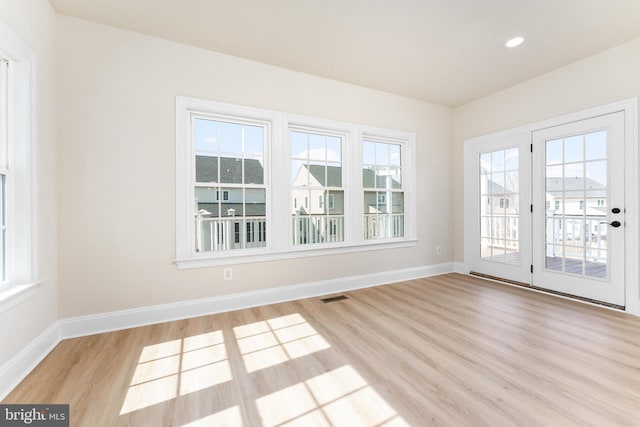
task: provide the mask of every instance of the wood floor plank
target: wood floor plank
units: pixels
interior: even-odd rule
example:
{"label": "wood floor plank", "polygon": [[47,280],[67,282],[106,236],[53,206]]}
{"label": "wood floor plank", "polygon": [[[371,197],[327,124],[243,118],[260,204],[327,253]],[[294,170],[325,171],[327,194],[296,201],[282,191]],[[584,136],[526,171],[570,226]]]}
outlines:
{"label": "wood floor plank", "polygon": [[70,403],[72,426],[181,426],[212,425],[245,426],[400,426],[405,425],[478,426],[635,426],[640,417],[640,318],[456,273],[345,293],[349,298],[325,304],[316,298],[241,310],[62,341],[2,403]]}

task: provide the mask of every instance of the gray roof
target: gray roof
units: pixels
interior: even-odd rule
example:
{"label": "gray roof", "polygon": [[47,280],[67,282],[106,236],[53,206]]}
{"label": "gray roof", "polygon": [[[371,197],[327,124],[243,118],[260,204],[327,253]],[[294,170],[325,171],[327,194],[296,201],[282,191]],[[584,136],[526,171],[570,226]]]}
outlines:
{"label": "gray roof", "polygon": [[[564,191],[579,191],[586,190],[590,193],[586,194],[590,198],[606,198],[606,186],[590,178],[581,178],[575,177],[571,178],[547,177],[546,182],[546,192],[556,197],[562,196],[563,186],[564,183]],[[505,194],[512,193],[503,186],[487,178],[487,183],[491,194]]]}
{"label": "gray roof", "polygon": [[587,196],[590,198],[606,198],[606,186],[590,178],[576,177],[567,178],[553,177],[548,177],[546,180],[546,191],[554,196],[561,196],[564,187],[564,191],[579,191],[586,190],[589,192]]}
{"label": "gray roof", "polygon": [[[203,183],[213,182],[230,183],[242,183],[242,159],[236,158],[196,155],[196,182]],[[244,183],[264,184],[264,170],[262,165],[258,159],[244,159],[245,179]],[[220,169],[220,181],[218,181],[218,169]]]}
{"label": "gray roof", "polygon": [[[322,186],[333,187],[342,187],[342,168],[337,166],[332,166],[318,165],[312,164],[310,165],[303,165],[309,172]],[[325,169],[326,171],[326,184],[325,181]]]}
{"label": "gray roof", "polygon": [[[376,175],[375,170],[371,169],[363,169],[363,184],[364,188],[376,188],[381,189],[386,188],[386,182],[387,176],[381,175]],[[391,189],[400,189],[402,184],[392,177],[391,182]],[[373,186],[375,181],[375,187]]]}

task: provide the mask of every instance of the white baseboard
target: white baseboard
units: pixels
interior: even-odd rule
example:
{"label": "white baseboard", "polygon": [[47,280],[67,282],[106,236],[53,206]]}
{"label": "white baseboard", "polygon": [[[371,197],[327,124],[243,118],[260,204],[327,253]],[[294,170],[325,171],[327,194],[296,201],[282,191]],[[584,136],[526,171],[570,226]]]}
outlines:
{"label": "white baseboard", "polygon": [[458,273],[464,274],[468,274],[470,271],[469,267],[464,263],[462,262],[454,262],[454,271]]}
{"label": "white baseboard", "polygon": [[62,339],[112,331],[223,312],[341,292],[452,272],[454,268],[453,262],[435,265],[334,279],[273,288],[262,290],[153,306],[64,319],[59,321]]}
{"label": "white baseboard", "polygon": [[456,271],[457,266],[452,262],[434,265],[313,282],[262,290],[139,308],[64,319],[57,321],[42,333],[18,354],[0,368],[0,401],[63,339],[77,337],[182,319],[218,313],[276,303],[325,295],[448,273]]}
{"label": "white baseboard", "polygon": [[46,357],[61,340],[58,321],[50,326],[39,335],[17,354],[0,368],[0,402]]}

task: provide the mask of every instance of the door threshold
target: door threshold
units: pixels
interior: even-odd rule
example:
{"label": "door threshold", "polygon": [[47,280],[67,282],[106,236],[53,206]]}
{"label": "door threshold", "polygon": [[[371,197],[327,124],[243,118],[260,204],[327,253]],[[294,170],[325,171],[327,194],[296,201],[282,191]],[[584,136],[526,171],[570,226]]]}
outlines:
{"label": "door threshold", "polygon": [[487,279],[494,281],[517,286],[538,291],[544,293],[564,297],[568,299],[584,302],[594,305],[601,306],[623,312],[625,312],[625,306],[605,302],[584,297],[539,287],[530,284],[481,273],[471,271],[469,275]]}

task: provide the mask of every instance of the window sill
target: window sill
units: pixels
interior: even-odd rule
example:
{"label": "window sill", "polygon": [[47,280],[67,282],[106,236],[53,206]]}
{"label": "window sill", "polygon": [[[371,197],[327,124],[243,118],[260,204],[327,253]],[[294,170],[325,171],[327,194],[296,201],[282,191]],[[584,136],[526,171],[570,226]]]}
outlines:
{"label": "window sill", "polygon": [[34,296],[38,287],[41,285],[42,281],[37,281],[29,284],[7,286],[6,288],[0,289],[0,314],[5,312],[27,300]]}
{"label": "window sill", "polygon": [[407,240],[395,241],[390,240],[379,242],[371,242],[355,245],[350,245],[323,247],[309,245],[308,247],[298,247],[291,249],[276,251],[260,249],[258,250],[248,250],[241,253],[228,252],[221,254],[215,254],[209,253],[188,258],[174,260],[179,270],[230,265],[293,259],[319,256],[323,256],[381,250],[393,249],[416,246],[418,241],[415,239],[405,239]]}

